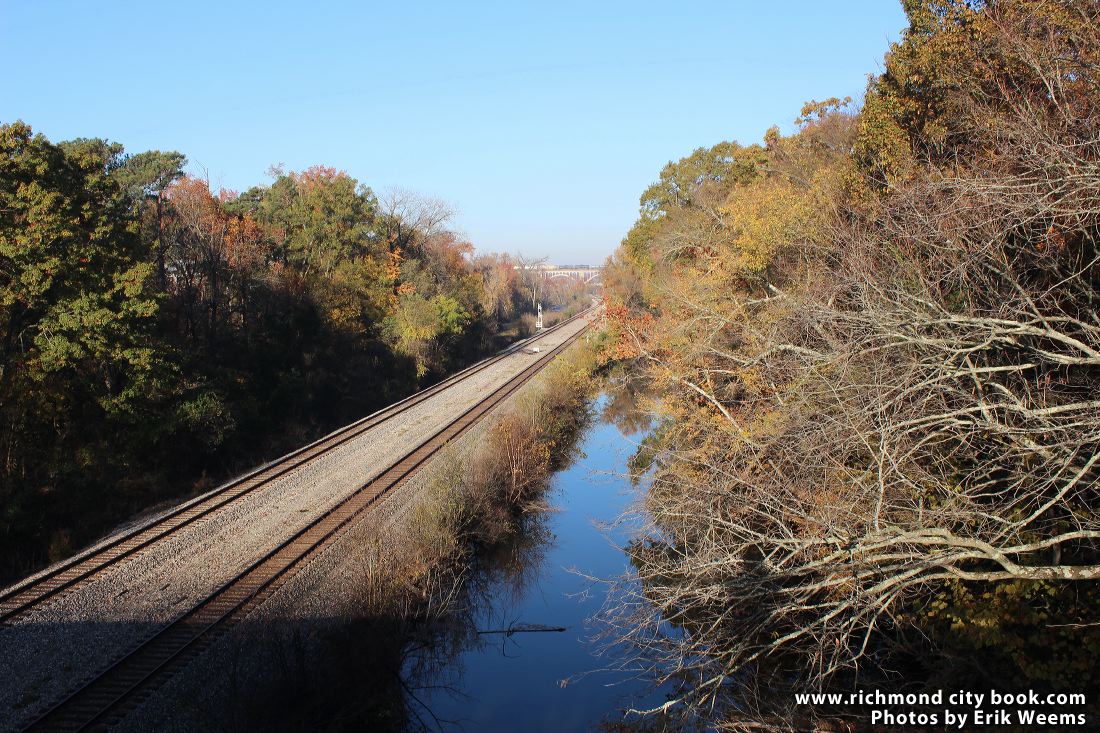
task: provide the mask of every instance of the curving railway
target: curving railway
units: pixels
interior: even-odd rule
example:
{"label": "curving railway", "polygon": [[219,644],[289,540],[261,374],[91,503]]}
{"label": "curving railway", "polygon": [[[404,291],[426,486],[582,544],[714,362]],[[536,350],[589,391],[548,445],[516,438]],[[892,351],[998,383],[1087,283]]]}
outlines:
{"label": "curving railway", "polygon": [[[415,409],[432,411],[432,399],[480,379],[523,355],[521,360],[476,401],[434,426],[426,438],[414,441],[355,488],[196,600],[159,624],[144,624],[138,637],[92,673],[80,678],[47,705],[37,705],[32,715],[19,719],[16,727],[29,730],[95,730],[111,726],[275,592],[383,499],[398,490],[447,443],[461,436],[489,412],[510,397],[586,331],[590,315],[586,311],[470,367],[436,385],[377,412],[114,537],[0,594],[0,625],[0,651],[8,633],[33,627],[35,616],[49,611],[50,606],[92,584],[109,584],[115,568],[167,543],[205,521],[235,509],[252,495],[292,474],[307,471],[355,441],[369,440],[372,430],[396,422]],[[544,349],[528,348],[538,342]]]}

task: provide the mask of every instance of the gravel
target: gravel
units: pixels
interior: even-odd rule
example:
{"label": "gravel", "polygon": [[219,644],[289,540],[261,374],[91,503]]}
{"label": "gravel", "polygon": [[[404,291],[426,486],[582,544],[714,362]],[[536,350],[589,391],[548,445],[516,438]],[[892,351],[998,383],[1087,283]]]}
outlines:
{"label": "gravel", "polygon": [[[487,369],[374,428],[317,459],[298,468],[103,573],[82,588],[44,604],[0,632],[0,730],[20,727],[190,608],[281,541],[348,495],[539,357],[524,350],[508,356]],[[319,584],[345,589],[353,584],[326,581],[345,553],[338,548],[355,547],[343,538],[256,611],[278,608],[285,619],[287,608],[299,607],[304,615],[329,614],[340,605],[339,594],[321,593]],[[420,482],[414,479],[380,506],[379,518],[406,506]],[[582,327],[579,321],[544,337],[538,343],[543,352],[563,341]],[[377,525],[377,517],[352,530],[346,537],[356,538]],[[351,560],[337,573],[362,572],[360,565]]]}
{"label": "gravel", "polygon": [[[362,617],[364,579],[374,546],[401,541],[420,492],[427,487],[433,474],[450,466],[447,460],[437,455],[402,486],[399,494],[391,494],[299,572],[233,630],[166,683],[154,695],[128,714],[116,730],[137,733],[150,730],[194,733],[212,729],[249,730],[258,722],[246,716],[267,702],[262,698],[241,702],[261,689],[270,695],[288,675],[296,685],[310,671],[303,658],[327,654],[322,639],[348,625],[348,620]],[[483,419],[452,444],[456,452],[464,452],[479,441],[491,422]],[[288,669],[287,658],[302,658],[302,667]],[[507,408],[514,396],[491,412],[490,417]],[[245,719],[223,720],[244,714]],[[370,640],[363,640],[369,655]]]}

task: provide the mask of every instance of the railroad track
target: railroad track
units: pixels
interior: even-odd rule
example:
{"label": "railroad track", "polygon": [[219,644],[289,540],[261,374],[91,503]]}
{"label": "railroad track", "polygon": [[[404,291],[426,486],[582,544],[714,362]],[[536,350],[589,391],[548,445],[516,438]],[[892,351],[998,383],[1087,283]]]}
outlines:
{"label": "railroad track", "polygon": [[25,583],[11,588],[0,595],[0,626],[16,621],[44,603],[82,587],[103,572],[243,497],[269,484],[276,479],[352,440],[365,432],[484,370],[520,350],[533,341],[557,330],[585,314],[586,310],[536,335],[518,342],[496,354],[460,371],[443,381],[341,428],[318,440],[239,477],[206,494],[191,500],[157,517],[55,567]]}
{"label": "railroad track", "polygon": [[350,526],[381,499],[404,484],[424,463],[527,383],[587,330],[588,325],[548,352],[481,401],[474,405],[330,510],[252,564],[174,622],[166,626],[39,717],[25,730],[60,731],[98,730],[118,722],[164,682],[247,616],[329,546]]}

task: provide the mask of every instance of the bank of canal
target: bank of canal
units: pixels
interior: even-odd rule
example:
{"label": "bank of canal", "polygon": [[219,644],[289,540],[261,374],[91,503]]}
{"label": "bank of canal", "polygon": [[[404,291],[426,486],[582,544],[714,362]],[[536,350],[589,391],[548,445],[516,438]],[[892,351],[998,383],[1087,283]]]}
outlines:
{"label": "bank of canal", "polygon": [[478,630],[494,632],[530,625],[565,628],[564,632],[481,633],[476,642],[452,658],[436,678],[416,692],[426,717],[434,716],[445,730],[487,731],[584,731],[598,728],[601,722],[621,720],[621,708],[658,705],[663,699],[626,673],[599,671],[608,661],[596,656],[597,647],[587,622],[602,606],[606,586],[592,583],[584,576],[611,578],[621,575],[630,563],[621,549],[626,537],[614,530],[609,534],[606,525],[622,514],[632,499],[627,463],[644,432],[625,433],[606,419],[608,396],[602,395],[592,404],[596,417],[581,437],[577,461],[553,476],[547,498],[550,507],[528,539],[533,542],[521,552],[524,561],[512,562],[508,572],[490,573],[472,622]]}

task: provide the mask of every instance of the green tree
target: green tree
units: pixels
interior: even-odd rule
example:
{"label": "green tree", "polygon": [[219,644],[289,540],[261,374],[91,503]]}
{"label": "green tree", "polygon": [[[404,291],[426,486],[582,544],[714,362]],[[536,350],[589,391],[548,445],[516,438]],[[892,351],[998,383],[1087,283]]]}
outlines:
{"label": "green tree", "polygon": [[278,230],[286,261],[294,265],[306,275],[330,275],[340,263],[378,252],[371,230],[377,211],[377,201],[369,188],[359,186],[356,180],[341,171],[321,166],[315,166],[303,172],[280,175],[274,182],[262,201],[262,220]]}
{"label": "green tree", "polygon": [[675,163],[669,162],[662,170],[658,181],[645,190],[640,199],[642,215],[657,219],[675,208],[692,205],[700,189],[710,186],[719,186],[727,189],[738,183],[749,183],[759,175],[759,168],[764,161],[762,148],[758,145],[742,146],[735,142],[722,142],[710,148],[698,148],[690,155]]}
{"label": "green tree", "polygon": [[131,214],[130,202],[114,176],[122,162],[120,146],[100,140],[80,140],[54,145],[21,122],[0,126],[0,414],[4,513],[0,533],[8,541],[24,507],[54,493],[49,502],[64,501],[54,492],[71,486],[66,473],[93,480],[104,471],[104,454],[90,448],[97,435],[141,420],[141,412],[157,390],[163,365],[150,333],[159,305],[146,287],[153,268],[146,260]]}
{"label": "green tree", "polygon": [[186,158],[178,152],[147,151],[136,155],[126,156],[113,174],[123,191],[130,200],[141,221],[144,241],[155,242],[158,282],[162,290],[166,287],[167,277],[164,225],[165,205],[165,191],[171,184],[182,176]]}

